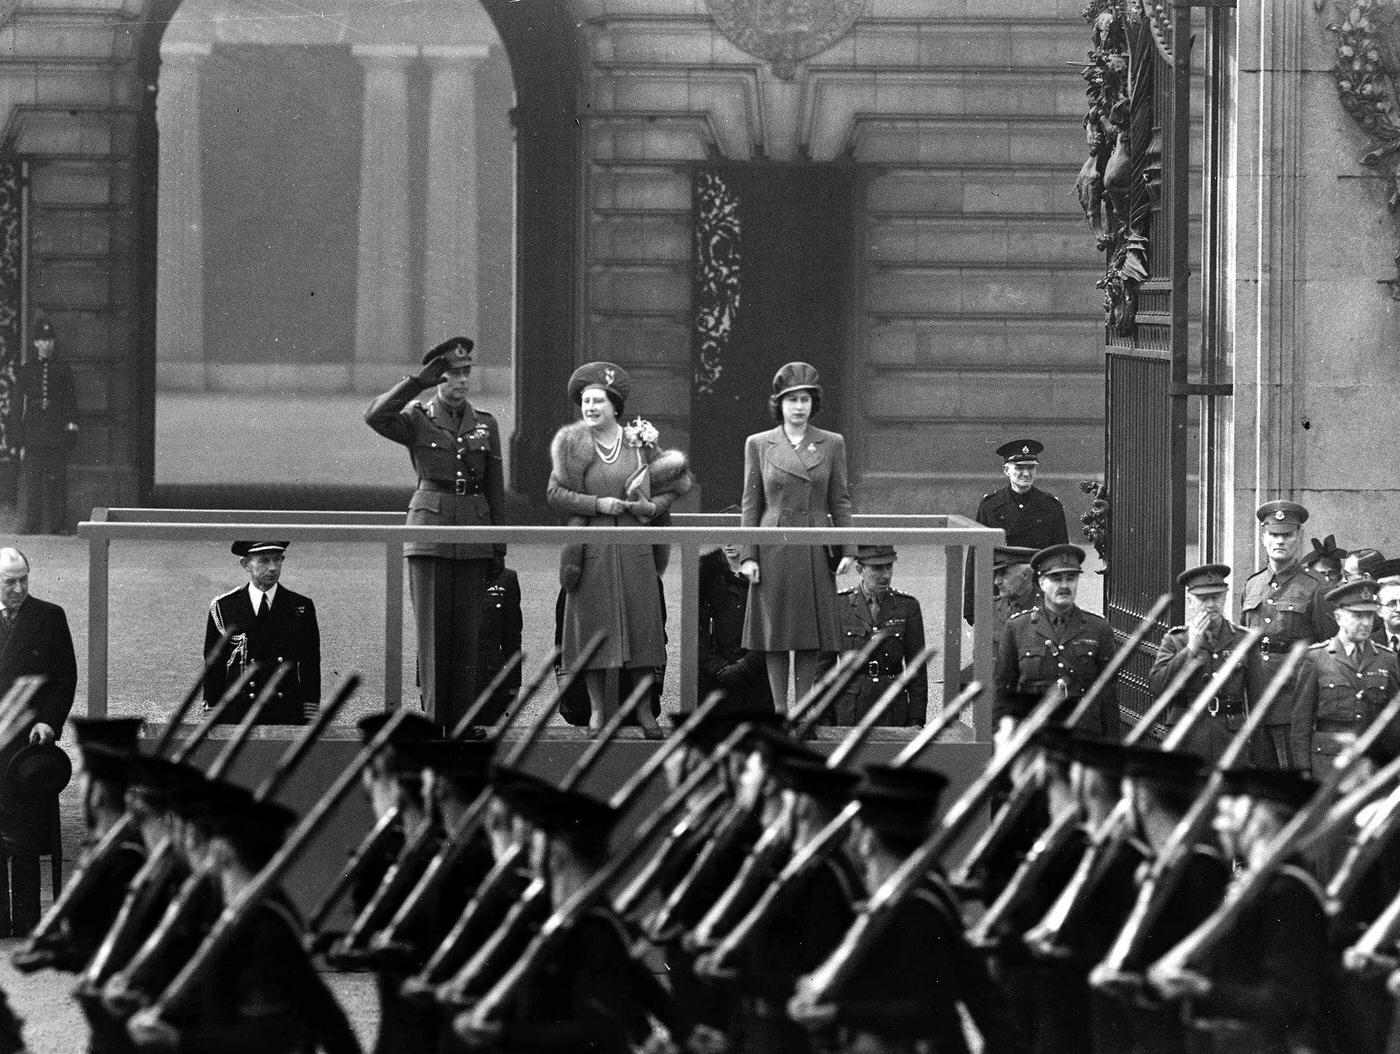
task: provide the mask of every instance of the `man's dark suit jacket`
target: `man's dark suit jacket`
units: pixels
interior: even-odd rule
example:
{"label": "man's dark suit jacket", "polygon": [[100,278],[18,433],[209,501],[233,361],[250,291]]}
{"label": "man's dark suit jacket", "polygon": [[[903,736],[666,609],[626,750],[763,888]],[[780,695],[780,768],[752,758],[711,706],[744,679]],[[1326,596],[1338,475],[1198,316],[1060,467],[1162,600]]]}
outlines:
{"label": "man's dark suit jacket", "polygon": [[11,743],[0,748],[0,832],[13,851],[17,841],[27,843],[36,837],[37,824],[45,820],[47,811],[3,776],[12,756],[28,742],[28,733],[35,723],[46,723],[60,737],[73,703],[77,679],[76,660],[70,630],[63,607],[31,595],[22,603],[0,654],[0,695],[7,691],[18,677],[29,675],[43,675],[46,679],[29,703],[35,717]]}
{"label": "man's dark suit jacket", "polygon": [[292,668],[283,679],[273,700],[262,711],[259,724],[304,724],[319,706],[321,686],[319,629],[313,601],[279,584],[274,604],[261,625],[256,623],[246,584],[213,600],[206,623],[205,656],[214,649],[225,627],[234,627],[226,659],[213,665],[203,685],[205,707],[213,707],[251,661],[262,663],[262,668],[248,683],[240,697],[225,710],[221,720],[228,722],[240,721],[268,678],[284,660],[293,663]]}

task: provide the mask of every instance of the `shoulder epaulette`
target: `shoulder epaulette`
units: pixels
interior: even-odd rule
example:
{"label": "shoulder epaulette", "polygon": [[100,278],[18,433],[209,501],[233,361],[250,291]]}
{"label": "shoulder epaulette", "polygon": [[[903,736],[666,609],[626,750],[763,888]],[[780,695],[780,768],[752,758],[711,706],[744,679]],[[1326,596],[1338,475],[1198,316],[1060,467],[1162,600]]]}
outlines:
{"label": "shoulder epaulette", "polygon": [[857,586],[852,586],[839,591],[839,595],[846,596],[853,594],[859,587]]}
{"label": "shoulder epaulette", "polygon": [[1309,652],[1321,650],[1326,650],[1329,641],[1322,641],[1314,644],[1310,644],[1307,650]]}
{"label": "shoulder epaulette", "polygon": [[984,502],[992,498],[996,491],[986,493],[982,496],[981,501]]}
{"label": "shoulder epaulette", "polygon": [[[1028,614],[1035,615],[1036,609],[1034,608],[1027,608],[1016,611],[1008,617],[1008,622],[1019,618]],[[1035,621],[1033,617],[1031,621]]]}
{"label": "shoulder epaulette", "polygon": [[889,591],[891,595],[899,596],[912,599],[912,594],[903,591],[893,587],[890,587]]}
{"label": "shoulder epaulette", "polygon": [[236,587],[217,597],[211,602],[211,607],[226,599],[230,599],[236,596],[247,588],[245,584],[245,586]]}
{"label": "shoulder epaulette", "polygon": [[477,408],[474,406],[473,408],[476,416],[479,418],[484,418],[488,420],[493,420],[494,418],[490,412],[482,409]]}
{"label": "shoulder epaulette", "polygon": [[1251,573],[1246,580],[1247,580],[1269,573],[1269,568],[1266,566]]}

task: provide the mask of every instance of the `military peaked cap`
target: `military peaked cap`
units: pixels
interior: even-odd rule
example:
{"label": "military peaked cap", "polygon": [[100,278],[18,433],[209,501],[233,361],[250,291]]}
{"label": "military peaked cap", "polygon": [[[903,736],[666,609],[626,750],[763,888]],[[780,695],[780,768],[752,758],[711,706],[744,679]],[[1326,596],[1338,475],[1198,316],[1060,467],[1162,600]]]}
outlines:
{"label": "military peaked cap", "polygon": [[1260,505],[1256,512],[1256,517],[1263,526],[1299,526],[1307,521],[1310,512],[1302,505],[1288,500],[1277,500]]}
{"label": "military peaked cap", "polygon": [[232,554],[244,559],[260,553],[277,552],[285,552],[289,545],[289,541],[256,541],[240,540],[232,543],[231,548]]}
{"label": "military peaked cap", "polygon": [[1186,570],[1177,576],[1176,582],[1189,593],[1200,595],[1206,595],[1225,592],[1229,589],[1227,580],[1231,569],[1227,564],[1208,564]]}
{"label": "military peaked cap", "polygon": [[1379,611],[1378,586],[1375,581],[1367,577],[1362,577],[1342,584],[1328,591],[1325,599],[1336,608],[1365,613]]}
{"label": "military peaked cap", "polygon": [[421,363],[426,366],[439,357],[444,357],[448,360],[447,368],[454,368],[472,365],[474,344],[470,338],[463,336],[455,336],[435,346],[425,353]]}
{"label": "military peaked cap", "polygon": [[1005,443],[996,449],[996,453],[1003,458],[1005,463],[1033,464],[1038,462],[1038,458],[1044,447],[1042,443],[1033,439],[1017,439]]}

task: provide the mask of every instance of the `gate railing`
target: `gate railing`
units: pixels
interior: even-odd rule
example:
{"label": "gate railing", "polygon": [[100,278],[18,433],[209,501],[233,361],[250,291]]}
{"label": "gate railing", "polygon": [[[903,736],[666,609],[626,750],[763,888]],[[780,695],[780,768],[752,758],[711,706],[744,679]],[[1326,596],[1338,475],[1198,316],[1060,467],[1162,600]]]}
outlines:
{"label": "gate railing", "polygon": [[[698,593],[700,548],[722,544],[889,545],[944,548],[941,664],[945,686],[957,686],[962,666],[962,569],[965,553],[975,553],[980,588],[975,589],[972,676],[990,687],[992,680],[992,571],[994,546],[1003,543],[1004,533],[957,515],[856,515],[852,528],[742,528],[735,514],[673,514],[673,527],[406,526],[399,512],[249,511],[98,508],[77,529],[89,544],[88,715],[103,716],[107,713],[110,617],[110,546],[113,541],[211,542],[243,537],[274,537],[291,541],[379,545],[383,548],[385,637],[384,651],[385,707],[393,709],[402,703],[404,567],[403,546],[406,542],[531,544],[557,550],[570,543],[672,544],[681,564],[680,690],[682,710],[694,708],[698,666]],[[973,713],[978,741],[991,739],[991,705],[987,695]]]}

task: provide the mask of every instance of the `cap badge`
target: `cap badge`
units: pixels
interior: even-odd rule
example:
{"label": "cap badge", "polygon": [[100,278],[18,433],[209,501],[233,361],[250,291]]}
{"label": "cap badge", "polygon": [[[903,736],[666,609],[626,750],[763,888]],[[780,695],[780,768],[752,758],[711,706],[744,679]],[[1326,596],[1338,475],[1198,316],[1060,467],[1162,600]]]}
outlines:
{"label": "cap badge", "polygon": [[1285,519],[1285,513],[1283,509],[1278,509],[1275,513],[1275,519],[1279,520],[1281,521]]}
{"label": "cap badge", "polygon": [[1029,454],[1029,447],[1024,445],[1023,446],[1020,451],[1024,454]]}
{"label": "cap badge", "polygon": [[616,376],[615,371],[611,368],[606,368],[603,375],[604,377],[605,384],[609,385],[613,385]]}

